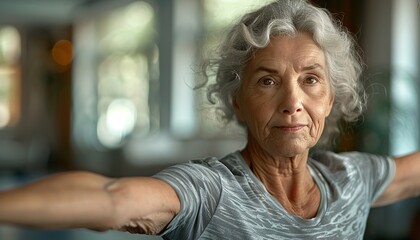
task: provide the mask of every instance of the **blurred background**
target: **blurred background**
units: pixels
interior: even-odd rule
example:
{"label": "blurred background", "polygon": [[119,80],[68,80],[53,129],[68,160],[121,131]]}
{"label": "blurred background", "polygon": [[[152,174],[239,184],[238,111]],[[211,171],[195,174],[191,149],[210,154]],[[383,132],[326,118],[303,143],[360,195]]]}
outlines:
{"label": "blurred background", "polygon": [[[217,111],[207,103],[204,91],[192,90],[198,80],[196,72],[203,52],[216,46],[228,25],[244,12],[264,4],[267,0],[15,0],[0,0],[0,189],[4,189],[36,179],[55,172],[71,170],[87,170],[111,176],[151,175],[160,169],[175,163],[208,156],[222,156],[243,147],[245,134],[237,126],[224,124],[217,120]],[[336,151],[363,151],[377,154],[400,155],[420,149],[420,77],[420,4],[418,0],[313,0],[315,4],[330,10],[356,37],[363,50],[367,67],[364,77],[370,97],[369,108],[361,121],[351,125],[339,141]],[[420,199],[412,199],[386,207],[373,209],[368,220],[365,239],[420,239],[420,234],[414,231],[420,229]],[[98,233],[86,230],[56,231],[45,231],[0,225],[0,240],[44,239],[85,240],[100,239],[161,239],[157,237],[138,236],[115,232]]]}

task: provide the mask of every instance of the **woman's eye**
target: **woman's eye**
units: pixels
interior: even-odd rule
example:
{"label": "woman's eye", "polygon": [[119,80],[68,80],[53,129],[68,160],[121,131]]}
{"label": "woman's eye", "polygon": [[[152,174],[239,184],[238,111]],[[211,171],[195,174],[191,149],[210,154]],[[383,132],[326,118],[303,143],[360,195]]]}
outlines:
{"label": "woman's eye", "polygon": [[263,84],[261,85],[268,86],[276,84],[274,83],[276,82],[272,79],[268,78],[263,78],[265,79],[261,79],[260,82]]}
{"label": "woman's eye", "polygon": [[313,85],[319,82],[319,80],[315,77],[308,77],[304,80],[304,84],[311,85]]}

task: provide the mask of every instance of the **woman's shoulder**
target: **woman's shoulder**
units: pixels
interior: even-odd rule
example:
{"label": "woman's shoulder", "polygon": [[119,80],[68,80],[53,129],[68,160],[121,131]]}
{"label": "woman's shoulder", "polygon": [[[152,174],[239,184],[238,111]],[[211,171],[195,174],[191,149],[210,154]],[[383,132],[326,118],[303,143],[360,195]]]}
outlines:
{"label": "woman's shoulder", "polygon": [[228,154],[222,157],[210,157],[199,159],[191,160],[190,159],[189,164],[198,165],[218,172],[221,173],[225,172],[229,174],[238,175],[244,175],[245,169],[244,162],[239,152],[237,151]]}
{"label": "woman's shoulder", "polygon": [[175,164],[164,169],[159,172],[158,175],[162,173],[169,173],[173,174],[175,172],[184,174],[188,175],[197,176],[201,174],[209,175],[236,175],[240,174],[243,175],[244,169],[239,152],[233,152],[222,157],[207,157],[199,158]]}
{"label": "woman's shoulder", "polygon": [[335,175],[340,173],[345,174],[348,176],[354,173],[362,177],[389,171],[388,169],[392,168],[392,159],[386,156],[375,154],[360,152],[356,151],[348,152],[343,152],[339,153],[328,151],[318,151],[311,154],[311,161],[319,170],[325,172],[329,172]]}
{"label": "woman's shoulder", "polygon": [[362,152],[355,151],[347,152],[340,152],[340,153],[329,151],[316,151],[311,154],[311,159],[317,162],[320,162],[329,166],[330,167],[336,166],[351,165],[363,165],[370,164],[377,161],[385,161],[389,157],[381,155]]}

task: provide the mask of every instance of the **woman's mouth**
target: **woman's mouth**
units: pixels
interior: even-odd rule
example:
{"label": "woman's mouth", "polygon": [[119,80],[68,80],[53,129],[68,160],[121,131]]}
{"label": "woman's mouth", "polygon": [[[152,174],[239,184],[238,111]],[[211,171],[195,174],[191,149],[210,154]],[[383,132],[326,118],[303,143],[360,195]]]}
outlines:
{"label": "woman's mouth", "polygon": [[294,124],[290,125],[284,125],[277,127],[283,131],[288,132],[297,132],[304,128],[307,125],[299,124]]}

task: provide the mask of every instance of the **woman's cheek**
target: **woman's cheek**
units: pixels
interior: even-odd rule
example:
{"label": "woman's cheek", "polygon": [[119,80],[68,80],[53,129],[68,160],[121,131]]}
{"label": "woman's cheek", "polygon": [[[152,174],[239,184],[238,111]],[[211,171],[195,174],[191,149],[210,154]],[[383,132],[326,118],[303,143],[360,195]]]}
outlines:
{"label": "woman's cheek", "polygon": [[311,129],[310,134],[312,138],[314,138],[318,139],[321,135],[324,128],[325,120],[325,116],[322,114],[320,114],[314,118],[311,118],[314,120]]}

